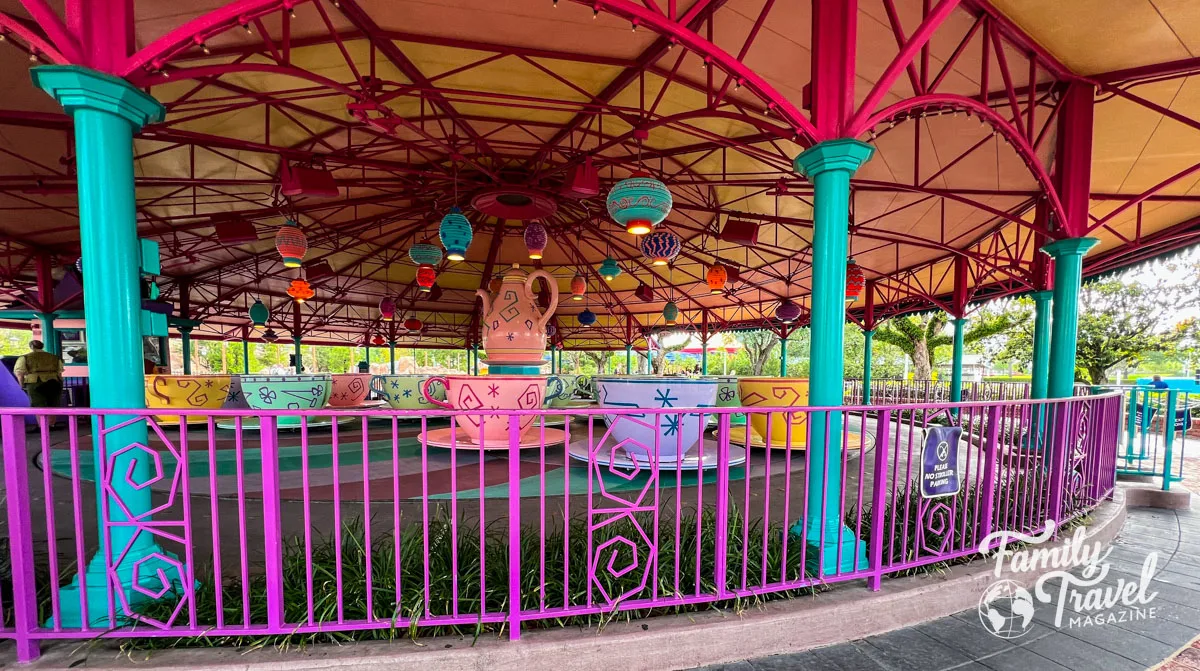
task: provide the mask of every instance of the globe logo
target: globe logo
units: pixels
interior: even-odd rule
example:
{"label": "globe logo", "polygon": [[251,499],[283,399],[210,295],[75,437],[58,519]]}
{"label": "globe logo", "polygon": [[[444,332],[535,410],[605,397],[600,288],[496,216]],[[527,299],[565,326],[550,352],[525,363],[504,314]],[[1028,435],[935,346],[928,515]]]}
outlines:
{"label": "globe logo", "polygon": [[1015,639],[1029,632],[1034,612],[1034,602],[1029,592],[1019,584],[1011,580],[1001,580],[991,584],[981,598],[977,609],[982,624],[991,634],[1004,639]]}

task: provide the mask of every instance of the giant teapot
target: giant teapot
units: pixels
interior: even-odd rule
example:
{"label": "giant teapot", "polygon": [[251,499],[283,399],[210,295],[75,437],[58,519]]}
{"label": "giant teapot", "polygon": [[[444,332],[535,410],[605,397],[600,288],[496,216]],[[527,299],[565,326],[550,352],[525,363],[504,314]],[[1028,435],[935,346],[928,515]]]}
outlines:
{"label": "giant teapot", "polygon": [[[554,312],[558,299],[558,287],[554,278],[544,270],[536,270],[528,274],[521,271],[517,263],[503,275],[498,292],[493,296],[481,288],[476,294],[483,300],[482,338],[489,365],[541,365],[546,348],[546,327]],[[550,308],[540,314],[532,287],[534,280],[539,277],[546,281],[551,293]]]}

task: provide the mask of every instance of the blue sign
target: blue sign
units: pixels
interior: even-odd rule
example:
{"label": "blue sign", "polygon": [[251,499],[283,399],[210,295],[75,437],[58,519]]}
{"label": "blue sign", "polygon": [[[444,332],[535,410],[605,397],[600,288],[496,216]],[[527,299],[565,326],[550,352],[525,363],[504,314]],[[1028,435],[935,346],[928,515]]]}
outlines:
{"label": "blue sign", "polygon": [[957,426],[931,426],[926,429],[921,459],[921,493],[923,498],[935,498],[956,495],[960,489],[960,482],[958,470],[958,447],[962,429]]}

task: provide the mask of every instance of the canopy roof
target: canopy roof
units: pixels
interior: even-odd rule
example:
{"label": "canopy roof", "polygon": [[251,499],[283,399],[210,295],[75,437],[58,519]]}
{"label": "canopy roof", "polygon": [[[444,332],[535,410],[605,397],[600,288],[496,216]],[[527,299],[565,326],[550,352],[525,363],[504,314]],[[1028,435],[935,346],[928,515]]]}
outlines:
{"label": "canopy roof", "polygon": [[[276,327],[301,330],[312,341],[361,342],[367,334],[391,335],[375,307],[387,296],[426,325],[421,336],[398,336],[400,342],[457,347],[478,339],[476,291],[511,263],[531,264],[521,235],[526,222],[489,216],[471,207],[475,196],[504,185],[549,199],[555,212],[542,219],[551,240],[540,265],[566,284],[578,272],[589,279],[588,301],[559,303],[556,338],[569,347],[618,347],[666,324],[661,314],[667,299],[679,305],[681,326],[789,328],[773,318],[781,299],[808,304],[811,185],[792,170],[792,159],[816,139],[807,102],[813,44],[810,0],[503,1],[322,0],[299,2],[138,0],[131,56],[111,67],[167,105],[167,122],[144,128],[135,141],[140,233],[162,243],[165,296],[178,304],[183,290],[200,335],[239,337],[255,297],[269,304]],[[872,286],[872,309],[862,298],[850,305],[850,317],[871,324],[892,314],[932,307],[960,311],[965,301],[1046,288],[1046,268],[1035,249],[1054,236],[1061,207],[1051,185],[1061,100],[1073,81],[1096,87],[1089,234],[1101,239],[1084,272],[1101,272],[1194,242],[1200,227],[1200,86],[1187,76],[1200,69],[1200,5],[1132,0],[1050,3],[1039,0],[860,0],[857,13],[856,136],[878,148],[854,179],[851,252]],[[79,237],[69,122],[55,102],[29,84],[30,51],[42,62],[75,62],[53,27],[62,3],[3,1],[0,24],[9,34],[0,71],[0,197],[4,287],[13,304],[37,305],[35,259],[50,255],[58,266],[75,263]],[[605,211],[604,194],[639,166],[668,184],[676,204],[664,227],[683,238],[683,251],[671,268],[653,267]],[[462,205],[476,232],[464,262],[442,262],[433,299],[415,291],[411,244],[436,239],[439,220],[453,205]],[[330,169],[340,189],[335,198],[283,197],[278,178],[284,161]],[[272,239],[286,217],[298,221],[311,244],[303,270],[284,269]],[[567,174],[589,156],[600,172],[601,195],[580,200],[559,194]],[[317,295],[294,312],[287,285],[323,264],[333,272],[312,280]],[[717,240],[731,218],[760,224],[754,248]],[[231,246],[216,237],[215,223],[252,222],[258,240]],[[738,280],[712,295],[704,281],[707,267],[716,261],[738,270]],[[625,271],[609,283],[595,269],[611,254]],[[584,328],[573,317],[585,307],[600,315],[596,326]],[[649,302],[633,296],[640,282],[655,288]],[[956,273],[968,290],[953,295]],[[925,30],[925,48],[912,47]]]}

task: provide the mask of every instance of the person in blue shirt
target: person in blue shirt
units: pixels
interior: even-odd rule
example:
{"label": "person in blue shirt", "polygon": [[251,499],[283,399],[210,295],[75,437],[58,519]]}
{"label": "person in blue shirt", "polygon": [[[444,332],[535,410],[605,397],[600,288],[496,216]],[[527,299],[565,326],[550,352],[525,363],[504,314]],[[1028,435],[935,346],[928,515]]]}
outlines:
{"label": "person in blue shirt", "polygon": [[1154,389],[1159,390],[1163,390],[1168,389],[1168,384],[1162,379],[1160,375],[1154,375],[1150,386]]}

